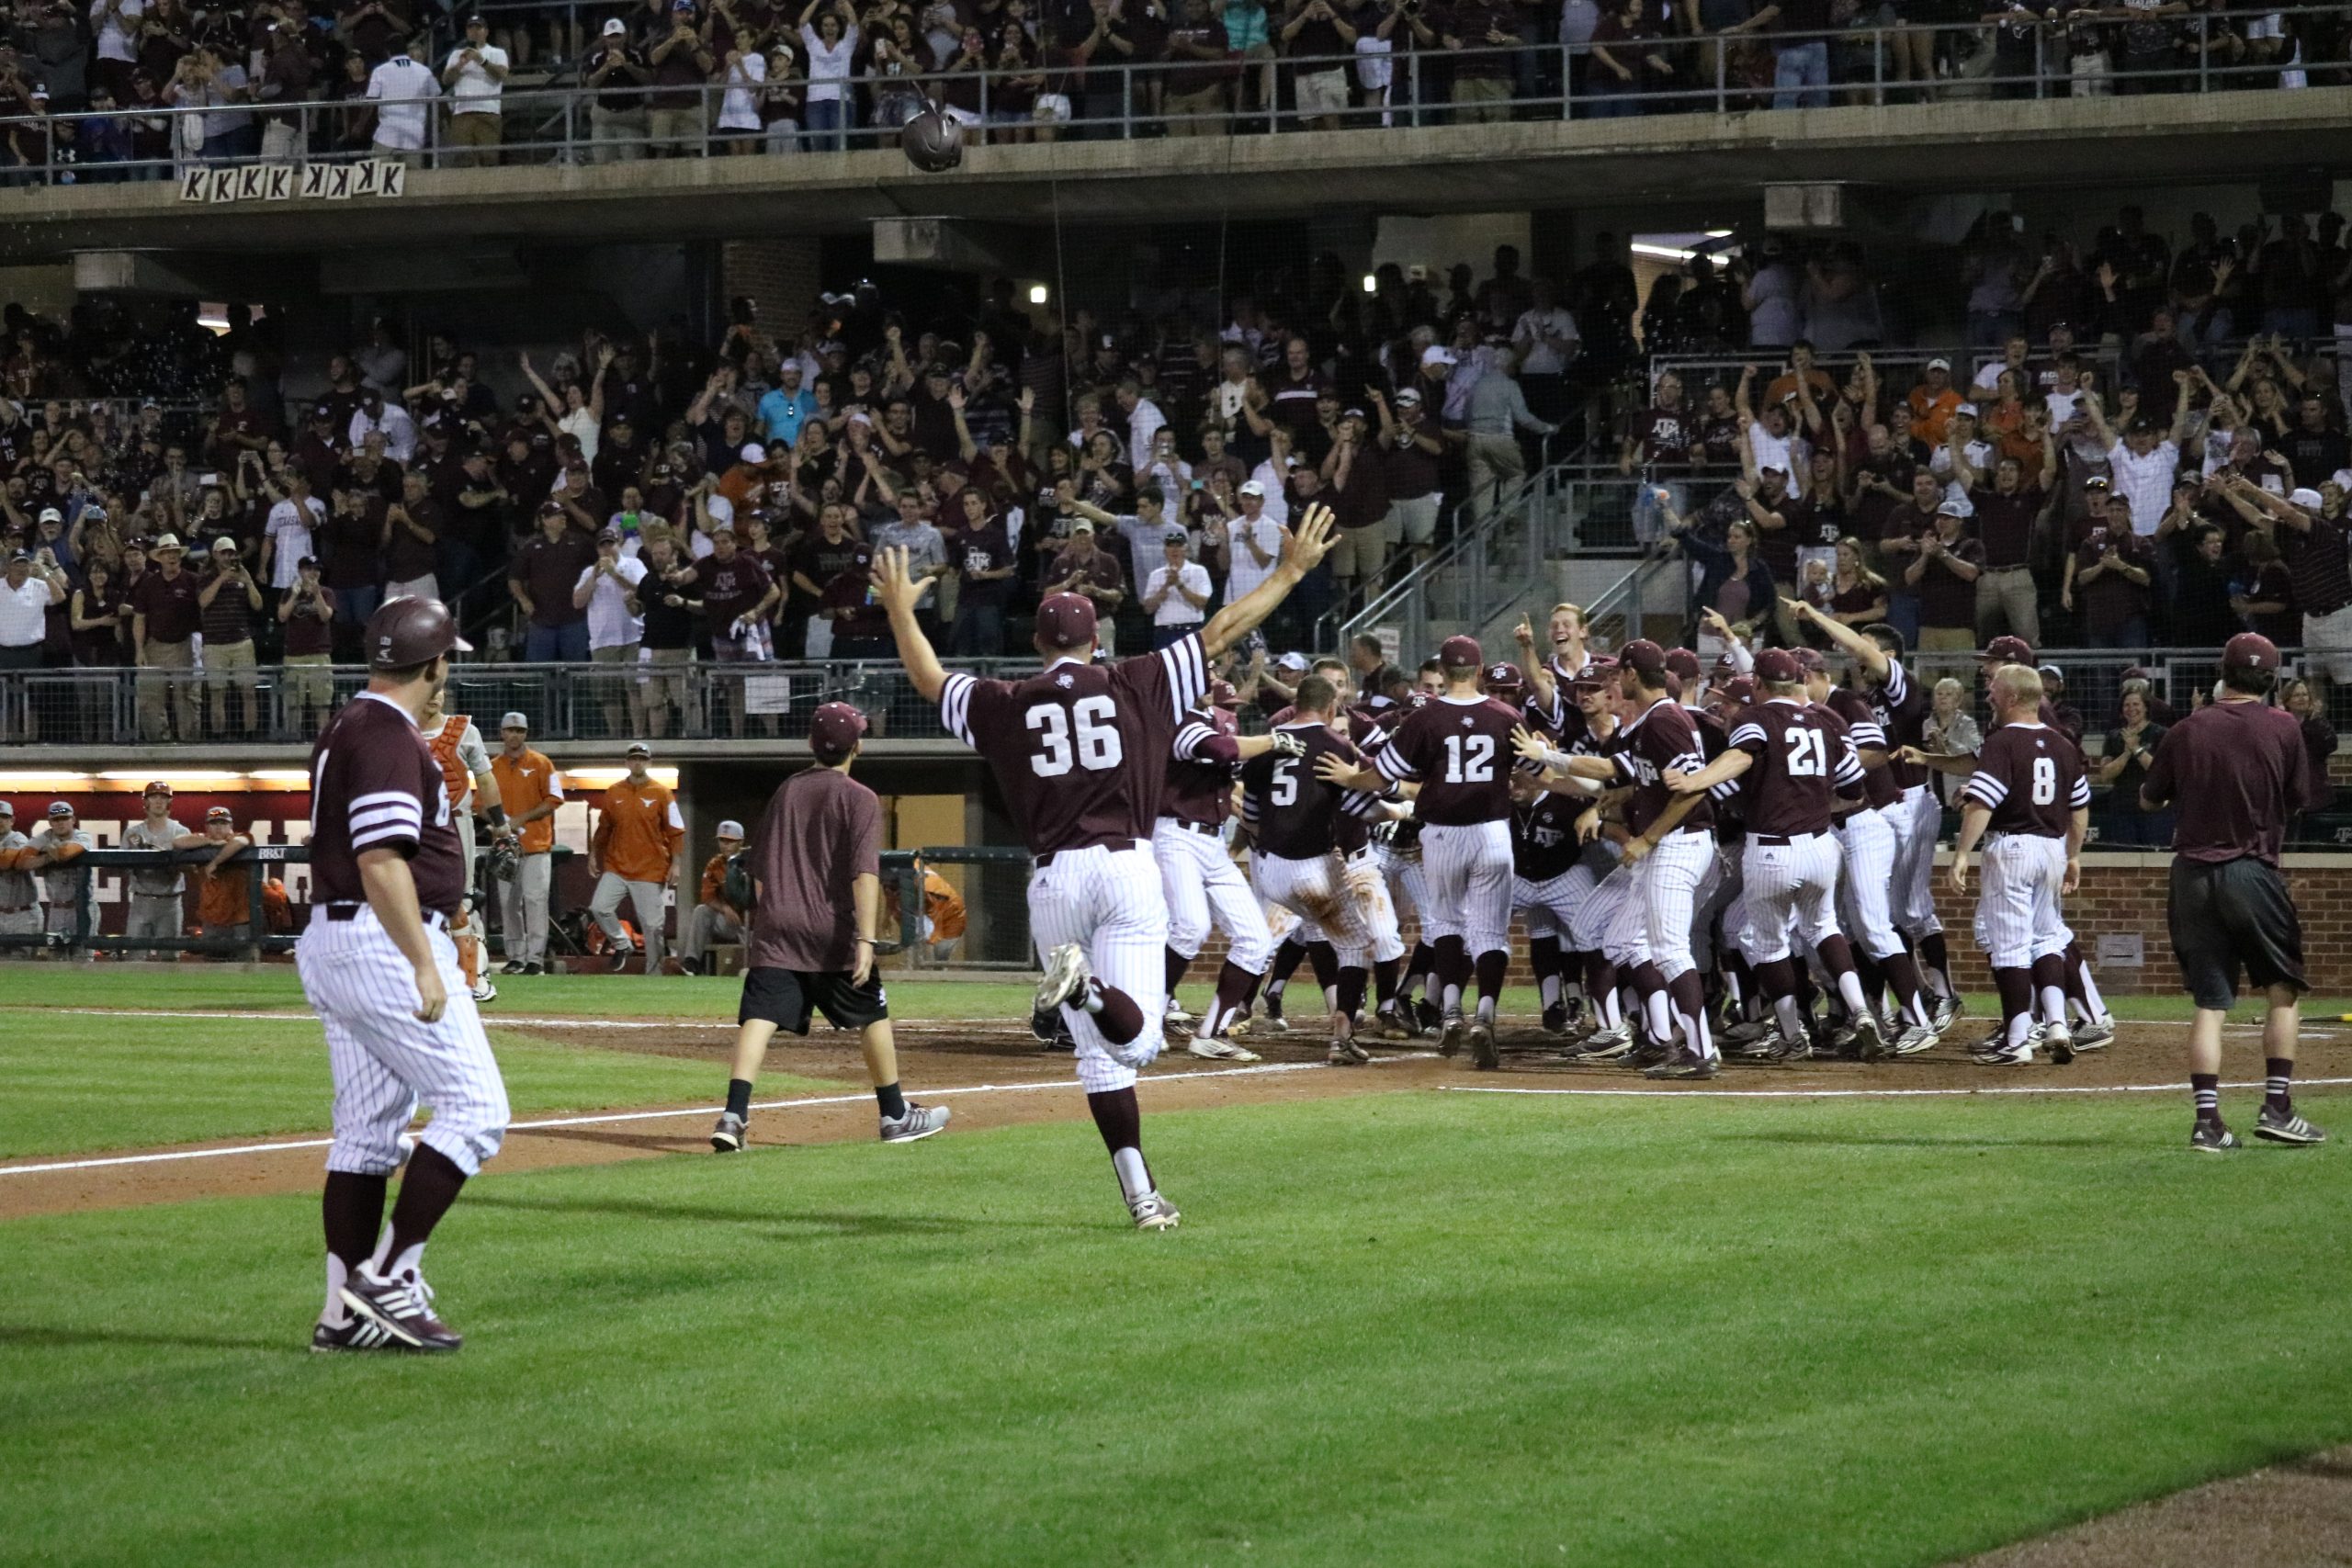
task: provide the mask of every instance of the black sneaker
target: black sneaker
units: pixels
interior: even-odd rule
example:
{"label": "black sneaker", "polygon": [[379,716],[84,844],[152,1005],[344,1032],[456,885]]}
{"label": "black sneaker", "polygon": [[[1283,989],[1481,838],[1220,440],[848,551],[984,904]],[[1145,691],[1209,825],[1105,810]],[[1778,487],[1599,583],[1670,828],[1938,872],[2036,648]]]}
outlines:
{"label": "black sneaker", "polygon": [[413,1269],[391,1279],[382,1279],[364,1265],[350,1275],[340,1294],[352,1314],[378,1325],[403,1348],[427,1352],[452,1352],[460,1347],[463,1339],[432,1313],[431,1290]]}
{"label": "black sneaker", "polygon": [[331,1325],[322,1321],[315,1324],[311,1347],[312,1353],[326,1354],[401,1349],[406,1348],[393,1338],[390,1331],[372,1320],[348,1312],[342,1325]]}
{"label": "black sneaker", "polygon": [[2220,1152],[2237,1149],[2242,1146],[2234,1135],[2219,1120],[2208,1122],[2199,1120],[2193,1127],[2189,1144],[2192,1152]]}
{"label": "black sneaker", "polygon": [[1568,1010],[1564,1003],[1553,1003],[1544,1008],[1542,1017],[1542,1027],[1546,1032],[1555,1035],[1564,1035],[1568,1032],[1569,1024]]}
{"label": "black sneaker", "polygon": [[516,959],[508,961],[502,966],[501,973],[509,976],[526,974],[526,966],[523,961]]}
{"label": "black sneaker", "polygon": [[542,976],[546,972],[545,965],[537,962],[526,964],[520,973],[527,976]]}
{"label": "black sneaker", "polygon": [[1413,1014],[1424,1036],[1433,1036],[1441,1032],[1444,1021],[1442,1009],[1425,998],[1413,1004]]}
{"label": "black sneaker", "polygon": [[633,948],[614,950],[608,956],[607,972],[616,974],[624,972],[627,968],[630,960],[638,956],[637,950]]}
{"label": "black sneaker", "polygon": [[686,976],[699,976],[702,972],[702,960],[682,956],[677,959],[681,974]]}
{"label": "black sneaker", "polygon": [[2325,1133],[2292,1111],[2275,1111],[2266,1103],[2259,1112],[2254,1136],[2269,1141],[2296,1145],[2316,1145],[2325,1142]]}

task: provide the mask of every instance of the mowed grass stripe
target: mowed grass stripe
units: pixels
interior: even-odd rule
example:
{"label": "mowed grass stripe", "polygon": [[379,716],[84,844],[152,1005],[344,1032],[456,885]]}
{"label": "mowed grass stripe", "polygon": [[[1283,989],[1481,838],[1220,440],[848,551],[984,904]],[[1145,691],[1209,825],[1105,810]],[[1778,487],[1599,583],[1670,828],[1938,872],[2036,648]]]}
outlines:
{"label": "mowed grass stripe", "polygon": [[413,1562],[702,1561],[722,1541],[805,1562],[1935,1562],[2351,1435],[2347,1261],[2311,1224],[2343,1206],[2352,1169],[2330,1149],[2199,1161],[2178,1147],[2179,1107],[2124,1100],[1666,1106],[1443,1095],[1154,1116],[1146,1143],[1187,1226],[1165,1237],[1125,1231],[1099,1146],[1081,1128],[1023,1126],[887,1152],[859,1145],[514,1176],[470,1193],[434,1250],[431,1271],[469,1348],[447,1362],[313,1360],[298,1350],[319,1296],[313,1203],[246,1199],[0,1225],[12,1286],[0,1315],[0,1493],[15,1552],[47,1562],[310,1562],[323,1541],[397,1539]]}

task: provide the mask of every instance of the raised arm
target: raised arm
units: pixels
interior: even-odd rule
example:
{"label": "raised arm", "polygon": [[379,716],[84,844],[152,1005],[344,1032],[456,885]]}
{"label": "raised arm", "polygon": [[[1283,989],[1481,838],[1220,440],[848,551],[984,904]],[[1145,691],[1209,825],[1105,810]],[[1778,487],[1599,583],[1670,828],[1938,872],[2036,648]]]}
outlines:
{"label": "raised arm", "polygon": [[904,547],[888,547],[876,551],[869,582],[886,608],[905,671],[926,703],[937,704],[947,675],[916,618],[915,606],[925,586],[910,575],[909,552]]}

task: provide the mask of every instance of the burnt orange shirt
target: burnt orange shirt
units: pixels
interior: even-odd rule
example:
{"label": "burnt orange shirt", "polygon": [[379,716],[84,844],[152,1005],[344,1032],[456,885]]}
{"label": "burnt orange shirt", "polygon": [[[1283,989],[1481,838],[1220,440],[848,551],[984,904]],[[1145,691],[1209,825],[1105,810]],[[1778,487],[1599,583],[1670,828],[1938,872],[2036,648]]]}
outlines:
{"label": "burnt orange shirt", "polygon": [[251,920],[250,892],[250,868],[243,864],[232,864],[216,873],[199,873],[198,918],[205,927],[243,925]]}
{"label": "burnt orange shirt", "polygon": [[624,779],[607,788],[591,840],[605,869],[628,881],[665,883],[684,837],[682,818],[669,788],[650,780],[639,787]]}
{"label": "burnt orange shirt", "polygon": [[[526,749],[520,759],[510,759],[503,750],[492,758],[492,771],[500,789],[501,804],[510,821],[549,800],[560,801],[564,798],[560,780],[550,761],[543,754]],[[520,849],[526,854],[551,851],[555,829],[552,813],[523,827],[519,831]]]}

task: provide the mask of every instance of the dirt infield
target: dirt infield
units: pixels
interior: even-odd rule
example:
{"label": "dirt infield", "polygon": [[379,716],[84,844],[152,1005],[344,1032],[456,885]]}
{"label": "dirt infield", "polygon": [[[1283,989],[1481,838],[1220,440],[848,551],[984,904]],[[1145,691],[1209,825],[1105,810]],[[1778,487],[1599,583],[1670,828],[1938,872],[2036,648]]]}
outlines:
{"label": "dirt infield", "polygon": [[2220,1562],[2258,1562],[2287,1568],[2290,1565],[2352,1563],[2352,1448],[2344,1448],[2212,1483],[2086,1522],[2063,1531],[1968,1560],[1968,1568],[2156,1568]]}
{"label": "dirt infield", "polygon": [[[1410,1090],[1784,1097],[2109,1091],[2179,1092],[2181,1028],[2163,1023],[2126,1023],[2116,1045],[2063,1068],[1983,1069],[1965,1061],[1962,1043],[1979,1031],[1964,1019],[1948,1043],[1921,1057],[1873,1066],[1823,1062],[1790,1066],[1731,1066],[1707,1085],[1654,1085],[1629,1068],[1579,1065],[1532,1029],[1506,1034],[1502,1071],[1489,1074],[1430,1055],[1426,1046],[1396,1048],[1369,1070],[1323,1066],[1320,1047],[1303,1032],[1260,1043],[1267,1061],[1252,1070],[1197,1060],[1174,1048],[1145,1077],[1144,1100],[1154,1111],[1190,1110]],[[0,1163],[0,1219],[228,1196],[308,1191],[317,1185],[323,1134]],[[1069,1056],[1041,1050],[1023,1028],[1003,1023],[906,1020],[899,1027],[901,1076],[912,1094],[952,1105],[957,1131],[1043,1121],[1084,1121]],[[694,1107],[582,1108],[583,1115],[524,1118],[492,1170],[503,1172],[704,1152],[714,1100]],[[840,1083],[839,1095],[802,1094],[753,1117],[753,1142],[766,1145],[871,1139],[875,1113],[852,1038],[820,1032],[805,1042],[781,1037],[766,1059],[771,1073]],[[718,1020],[622,1029],[586,1020],[504,1025],[514,1032],[585,1050],[622,1050],[710,1061],[719,1088],[733,1027]],[[2352,1076],[2352,1032],[2314,1031],[2306,1036],[2301,1077],[2321,1078]],[[2226,1038],[2225,1076],[2260,1077],[2258,1035],[2240,1027]]]}

